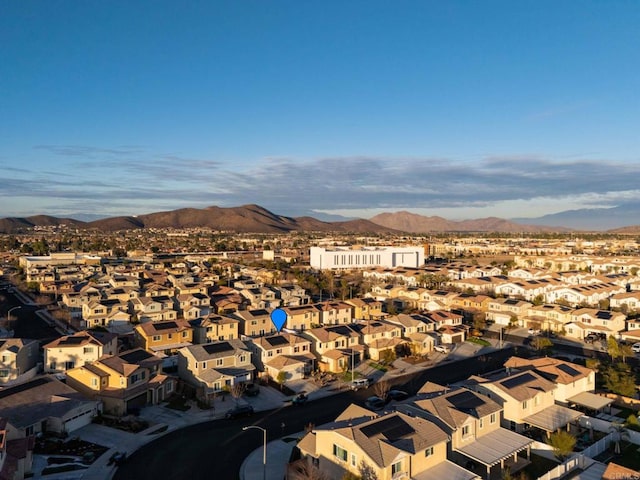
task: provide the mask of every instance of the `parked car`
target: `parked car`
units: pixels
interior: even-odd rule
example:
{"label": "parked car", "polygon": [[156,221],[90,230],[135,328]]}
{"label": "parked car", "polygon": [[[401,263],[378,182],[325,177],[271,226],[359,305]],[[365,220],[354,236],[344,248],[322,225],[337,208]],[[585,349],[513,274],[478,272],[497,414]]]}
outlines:
{"label": "parked car", "polygon": [[367,388],[370,386],[370,382],[368,378],[361,378],[353,380],[350,384],[350,388],[353,390],[358,390],[363,388]]}
{"label": "parked car", "polygon": [[445,345],[442,344],[434,346],[434,350],[441,353],[449,353],[449,348]]}
{"label": "parked car", "polygon": [[258,385],[254,383],[248,383],[246,386],[244,393],[248,396],[252,397],[256,396],[260,393],[260,389]]}
{"label": "parked car", "polygon": [[634,343],[631,347],[634,353],[640,353],[640,342],[636,343]]}
{"label": "parked car", "polygon": [[588,343],[592,343],[595,341],[599,340],[600,336],[594,333],[589,333],[584,339],[585,342]]}
{"label": "parked car", "polygon": [[408,393],[400,390],[392,389],[387,392],[387,396],[386,396],[388,400],[404,400],[408,398]]}
{"label": "parked car", "polygon": [[365,406],[370,409],[375,411],[382,410],[385,406],[385,402],[380,397],[376,396],[370,396],[365,402]]}
{"label": "parked car", "polygon": [[539,329],[529,328],[528,330],[528,334],[536,336],[536,335],[540,335],[541,331]]}
{"label": "parked car", "polygon": [[293,405],[305,405],[308,400],[308,396],[304,393],[299,393],[298,395],[294,397],[291,401]]}
{"label": "parked car", "polygon": [[233,419],[245,416],[249,416],[253,414],[255,409],[250,405],[239,405],[234,407],[226,412],[225,418],[229,419]]}

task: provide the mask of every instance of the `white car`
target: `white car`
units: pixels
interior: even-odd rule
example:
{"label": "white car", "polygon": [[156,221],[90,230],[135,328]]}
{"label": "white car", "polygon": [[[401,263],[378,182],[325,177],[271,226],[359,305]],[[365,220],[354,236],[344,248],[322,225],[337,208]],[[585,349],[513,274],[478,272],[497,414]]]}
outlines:
{"label": "white car", "polygon": [[446,346],[441,344],[439,345],[434,346],[434,350],[438,352],[445,353],[449,353],[449,348]]}
{"label": "white car", "polygon": [[640,353],[640,342],[636,343],[634,343],[631,347],[635,354],[636,353]]}

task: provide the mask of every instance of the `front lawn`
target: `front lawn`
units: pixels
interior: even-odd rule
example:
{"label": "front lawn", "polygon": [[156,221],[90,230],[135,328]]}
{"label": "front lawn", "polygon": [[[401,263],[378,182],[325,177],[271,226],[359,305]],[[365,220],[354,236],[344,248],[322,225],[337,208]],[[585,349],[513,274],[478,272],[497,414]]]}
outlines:
{"label": "front lawn", "polygon": [[470,337],[466,339],[468,342],[476,344],[483,346],[491,346],[491,343],[488,341],[484,339],[477,337]]}

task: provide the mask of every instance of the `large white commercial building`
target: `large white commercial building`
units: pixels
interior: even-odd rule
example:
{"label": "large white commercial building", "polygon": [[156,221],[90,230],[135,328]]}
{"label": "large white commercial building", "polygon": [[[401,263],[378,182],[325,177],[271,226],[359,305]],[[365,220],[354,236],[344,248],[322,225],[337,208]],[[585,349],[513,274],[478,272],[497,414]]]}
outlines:
{"label": "large white commercial building", "polygon": [[375,267],[383,267],[387,268],[406,267],[418,268],[424,264],[424,247],[412,246],[410,247],[361,247],[352,249],[344,247],[335,247],[331,248],[315,247],[310,247],[310,263],[311,267],[322,270],[327,269],[351,269]]}

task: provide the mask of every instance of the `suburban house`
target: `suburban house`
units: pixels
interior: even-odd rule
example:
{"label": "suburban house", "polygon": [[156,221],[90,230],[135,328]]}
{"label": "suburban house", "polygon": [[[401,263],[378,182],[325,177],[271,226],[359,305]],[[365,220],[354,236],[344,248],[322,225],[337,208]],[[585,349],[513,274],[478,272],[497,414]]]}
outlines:
{"label": "suburban house", "polygon": [[245,298],[249,305],[249,308],[254,309],[273,309],[279,307],[282,303],[281,299],[277,297],[276,292],[266,287],[255,287],[253,288],[248,288],[240,290],[240,295]]}
{"label": "suburban house", "polygon": [[320,311],[312,305],[304,305],[295,307],[291,306],[281,308],[287,313],[287,318],[285,328],[294,330],[300,332],[321,325],[320,315]]}
{"label": "suburban house", "polygon": [[239,338],[239,327],[240,321],[234,318],[227,316],[215,314],[210,314],[202,318],[199,318],[189,322],[193,330],[193,342],[197,344],[210,343],[214,341],[223,340],[235,339]]}
{"label": "suburban house", "polygon": [[506,373],[486,378],[476,376],[469,378],[469,388],[487,396],[503,407],[502,427],[521,433],[532,427],[538,428],[548,435],[574,422],[583,415],[581,412],[556,404],[555,399],[556,384],[533,371]]}
{"label": "suburban house", "polygon": [[298,335],[283,332],[278,334],[262,337],[252,338],[249,345],[254,354],[253,361],[260,372],[274,379],[278,378],[279,372],[284,372],[286,380],[297,380],[303,378],[315,369],[315,357],[311,351],[311,340]]}
{"label": "suburban house", "polygon": [[571,322],[565,326],[567,336],[582,339],[591,333],[601,334],[607,337],[612,336],[617,339],[619,333],[625,329],[625,323],[626,317],[623,313],[605,310],[601,310],[588,308],[581,308],[572,312],[571,317]]}
{"label": "suburban house", "polygon": [[305,331],[302,336],[311,340],[311,346],[312,352],[316,355],[318,370],[339,373],[351,369],[363,360],[365,347],[360,344],[360,334],[347,325],[335,325],[310,329]]}
{"label": "suburban house", "polygon": [[19,437],[27,437],[43,432],[69,433],[90,423],[100,410],[100,402],[88,398],[71,387],[51,376],[40,376],[27,382],[4,388],[0,397],[0,411],[17,433]]}
{"label": "suburban house", "polygon": [[[351,404],[335,421],[315,427],[302,438],[298,444],[301,455],[301,462],[307,462],[308,467],[318,469],[330,478],[342,478],[347,471],[357,476],[369,471],[371,478],[382,480],[414,479],[418,480],[455,478],[461,480],[470,480],[480,478],[474,473],[466,470],[447,459],[449,436],[443,428],[434,422],[417,416],[411,416],[398,412],[378,416],[373,412]],[[290,466],[288,478],[301,478],[294,475],[300,469],[294,464]]]}
{"label": "suburban house", "polygon": [[157,296],[151,297],[144,296],[135,298],[130,301],[137,319],[141,322],[175,320],[177,317],[177,312],[174,308],[174,303],[172,297],[164,296]]}
{"label": "suburban house", "polygon": [[465,342],[467,329],[462,323],[463,317],[459,314],[444,310],[437,310],[435,311],[425,312],[423,315],[430,321],[432,322],[436,331],[441,338],[441,342],[448,344]]}
{"label": "suburban house", "polygon": [[353,322],[353,306],[345,302],[335,301],[325,301],[312,305],[319,311],[319,323],[323,325],[329,325],[348,324]]}
{"label": "suburban house", "polygon": [[612,404],[614,400],[593,393],[595,389],[595,376],[596,372],[592,369],[573,363],[556,358],[546,357],[527,359],[515,356],[508,359],[504,365],[510,372],[518,372],[532,370],[556,384],[557,388],[554,394],[555,401],[559,404],[571,407],[578,406],[599,413]]}
{"label": "suburban house", "polygon": [[157,404],[169,398],[175,390],[176,384],[176,378],[162,374],[162,359],[142,349],[138,348],[115,355],[104,357],[93,362],[67,371],[66,376],[67,385],[91,398],[102,401],[105,412],[114,415],[124,415],[131,411],[147,405]]}
{"label": "suburban house", "polygon": [[390,316],[386,318],[387,322],[401,326],[403,333],[403,338],[407,340],[411,349],[411,353],[421,355],[427,354],[433,351],[433,347],[437,344],[437,335],[435,332],[435,323],[425,315],[419,314],[401,314],[394,316]]}
{"label": "suburban house", "polygon": [[563,305],[543,304],[545,305],[534,306],[530,308],[527,315],[521,319],[521,326],[541,330],[547,330],[555,332],[560,332],[565,330],[565,325],[571,322],[571,316],[573,309]]}
{"label": "suburban house", "polygon": [[251,309],[234,312],[230,316],[239,320],[239,334],[249,337],[255,337],[267,335],[275,333],[276,330],[271,320],[270,312],[265,309]]}
{"label": "suburban house", "polygon": [[19,432],[9,424],[7,418],[0,417],[0,478],[10,480],[21,480],[32,475],[33,452],[35,445],[35,436],[21,436]]}
{"label": "suburban house", "polygon": [[402,336],[402,326],[384,321],[371,321],[369,322],[360,322],[356,323],[351,326],[360,334],[362,343],[366,346],[367,353],[372,360],[382,360],[385,351],[390,351],[395,353],[397,348],[408,343]]}
{"label": "suburban house", "polygon": [[[492,321],[497,324],[508,326],[514,318],[518,320],[526,316],[529,310],[533,305],[526,301],[514,298],[498,298],[489,300],[488,308],[486,315],[486,319]],[[522,326],[522,320],[517,325]]]}
{"label": "suburban house", "polygon": [[39,352],[39,342],[36,340],[16,338],[0,338],[0,386],[26,380],[36,375]]}
{"label": "suburban house", "polygon": [[149,322],[138,324],[134,330],[137,345],[152,353],[167,356],[173,355],[181,348],[193,344],[193,330],[188,321],[181,319],[171,321]]}
{"label": "suburban house", "polygon": [[[520,434],[501,427],[502,407],[495,401],[483,395],[465,388],[458,388],[438,393],[405,405],[400,404],[395,408],[412,416],[420,416],[441,426],[451,438],[450,450],[452,454],[449,458],[459,465],[475,464],[483,466],[486,472],[485,478],[500,475],[507,467],[512,474],[529,464],[530,448],[533,440]],[[526,458],[519,457],[519,452],[526,452]]]}
{"label": "suburban house", "polygon": [[58,338],[43,346],[44,354],[44,370],[48,373],[63,373],[70,369],[92,362],[105,355],[115,355],[118,351],[118,342],[116,334],[104,332],[85,331],[81,331],[72,335],[68,335]]}
{"label": "suburban house", "polygon": [[633,291],[612,295],[610,298],[610,307],[613,308],[619,309],[628,313],[635,312],[640,310],[640,291]]}
{"label": "suburban house", "polygon": [[373,298],[354,298],[343,301],[353,307],[353,320],[373,320],[383,318],[387,315],[382,311],[383,303]]}
{"label": "suburban house", "polygon": [[129,306],[127,302],[123,302],[116,298],[108,300],[107,299],[95,300],[82,305],[82,313],[83,327],[90,328],[97,326],[107,326],[114,322],[129,322],[131,316],[128,312]]}
{"label": "suburban house", "polygon": [[210,395],[238,384],[253,381],[255,367],[251,362],[252,353],[245,343],[237,339],[224,340],[205,344],[192,345],[178,350],[178,374],[180,378],[193,386],[203,388],[204,397],[208,400]]}
{"label": "suburban house", "polygon": [[179,294],[175,296],[175,309],[182,314],[182,317],[189,320],[205,316],[209,314],[211,309],[210,299],[206,294],[200,293],[188,293],[186,294]]}

